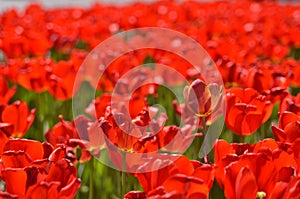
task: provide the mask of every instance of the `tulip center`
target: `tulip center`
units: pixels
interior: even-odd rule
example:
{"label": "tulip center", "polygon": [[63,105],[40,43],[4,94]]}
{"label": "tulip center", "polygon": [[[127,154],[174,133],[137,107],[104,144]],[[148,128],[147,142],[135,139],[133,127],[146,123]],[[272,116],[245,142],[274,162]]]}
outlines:
{"label": "tulip center", "polygon": [[257,197],[255,198],[259,199],[262,199],[266,197],[266,193],[262,191],[261,192],[257,192]]}

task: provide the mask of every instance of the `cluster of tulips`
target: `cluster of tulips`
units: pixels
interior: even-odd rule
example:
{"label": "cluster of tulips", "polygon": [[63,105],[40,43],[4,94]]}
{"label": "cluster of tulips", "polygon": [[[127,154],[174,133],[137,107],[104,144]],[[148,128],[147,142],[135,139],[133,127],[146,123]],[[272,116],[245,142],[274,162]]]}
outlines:
{"label": "cluster of tulips", "polygon": [[[31,4],[25,10],[7,9],[0,14],[0,198],[91,198],[156,199],[202,199],[213,198],[244,199],[300,199],[300,93],[300,11],[300,4],[285,5],[274,2],[254,1],[223,1],[219,2],[175,1],[159,1],[151,3],[137,3],[119,6],[96,4],[88,8],[75,7],[65,8],[45,8],[37,4]],[[171,29],[185,34],[201,44],[213,60],[224,82],[223,86],[208,84],[189,62],[175,54],[158,49],[141,49],[124,54],[113,61],[105,71],[95,87],[88,83],[84,89],[96,89],[95,99],[85,109],[86,115],[73,118],[71,104],[78,91],[74,87],[76,75],[89,52],[102,42],[119,32],[141,27],[155,27]],[[121,104],[120,112],[113,109],[112,102],[114,88],[122,75],[142,64],[150,64],[153,70],[157,64],[169,65],[190,82],[184,92],[185,104],[178,104],[173,95],[158,84],[147,84],[134,91],[127,106]],[[210,116],[221,108],[225,109],[224,118],[225,124],[210,153],[203,158],[199,158],[198,152],[209,127],[216,121]],[[145,159],[148,153],[163,151],[157,158],[148,158],[147,165],[138,164],[135,156],[122,156],[115,148],[130,154],[143,154]],[[94,160],[105,156],[109,157],[114,168],[122,171],[114,170]],[[122,93],[145,74],[140,72],[129,82],[123,82]],[[166,106],[167,113],[161,113],[150,105],[159,104]],[[199,119],[196,132],[192,132],[190,122]],[[178,125],[179,117],[187,114],[194,115]],[[171,76],[163,76],[167,82],[177,82]],[[123,40],[136,39],[134,35]],[[196,95],[191,97],[189,91],[193,91]],[[193,107],[195,100],[199,106]]]}

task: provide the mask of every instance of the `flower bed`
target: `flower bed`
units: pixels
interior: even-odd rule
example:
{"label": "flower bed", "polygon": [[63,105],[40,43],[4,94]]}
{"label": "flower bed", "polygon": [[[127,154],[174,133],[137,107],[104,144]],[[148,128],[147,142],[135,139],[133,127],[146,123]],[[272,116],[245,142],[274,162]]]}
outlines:
{"label": "flower bed", "polygon": [[[49,9],[33,3],[21,12],[11,9],[0,13],[0,170],[1,185],[0,198],[122,198],[126,199],[183,198],[273,199],[277,198],[296,199],[300,198],[300,88],[300,5],[282,5],[275,2],[238,1],[234,2],[211,2],[205,3],[192,1],[184,2],[163,1],[151,3],[137,3],[119,6],[96,4],[88,8],[73,7]],[[188,36],[202,45],[216,65],[223,83],[218,85],[206,82],[203,74],[196,72],[191,63],[174,53],[160,49],[148,48],[130,51],[114,59],[98,81],[93,83],[92,75],[102,70],[91,68],[91,76],[86,76],[83,85],[76,87],[76,77],[84,63],[92,65],[89,53],[99,45],[120,32],[144,27],[156,27],[177,31]],[[180,103],[168,89],[152,82],[136,89],[129,98],[129,106],[122,106],[116,111],[113,106],[114,90],[121,78],[136,67],[147,63],[148,68],[138,72],[127,81],[123,81],[117,94],[123,96],[139,78],[149,78],[147,71],[156,71],[158,64],[171,66],[189,83],[184,90],[184,102]],[[225,121],[225,127],[217,126],[220,133],[212,151],[202,156],[198,154],[207,141],[203,138],[212,136],[214,126],[220,119]],[[126,42],[145,43],[146,36],[126,35],[117,45],[121,48]],[[74,100],[79,95],[87,115],[74,114]],[[160,71],[158,77],[173,85],[177,79]],[[140,154],[147,159],[147,164],[138,164],[137,157],[123,154]],[[95,89],[94,99],[91,103],[82,93],[87,93]],[[190,47],[175,40],[174,45],[184,49]],[[192,132],[190,125],[196,118],[197,129]],[[147,155],[157,151],[161,155],[151,159]],[[223,118],[212,116],[220,111],[224,110]],[[95,160],[104,161],[110,159],[109,167]],[[162,113],[155,103],[163,106],[166,112]],[[157,37],[157,42],[173,43]],[[180,126],[179,118],[184,116],[186,120]],[[180,141],[171,142],[180,134]],[[124,133],[124,128],[131,129],[129,134]],[[179,89],[184,85],[175,85]],[[122,114],[126,108],[128,114]],[[98,58],[105,63],[105,58]],[[144,169],[151,167],[152,171]]]}

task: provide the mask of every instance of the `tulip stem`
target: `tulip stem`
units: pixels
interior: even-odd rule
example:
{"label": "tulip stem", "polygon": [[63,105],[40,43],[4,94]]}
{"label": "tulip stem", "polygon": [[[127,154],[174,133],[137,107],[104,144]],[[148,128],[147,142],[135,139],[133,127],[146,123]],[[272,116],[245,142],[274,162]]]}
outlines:
{"label": "tulip stem", "polygon": [[95,158],[91,157],[90,162],[90,169],[89,184],[89,199],[93,199],[94,185],[94,159]]}
{"label": "tulip stem", "polygon": [[[205,139],[207,133],[206,118],[204,115],[202,118],[202,128],[204,139]],[[204,156],[204,163],[209,164],[210,163],[210,159],[209,154],[208,154]]]}
{"label": "tulip stem", "polygon": [[[207,129],[206,122],[206,118],[204,115],[202,118],[202,129],[204,138],[204,140],[207,135]],[[204,163],[208,164],[210,163],[210,159],[209,154],[208,154],[204,156]],[[208,197],[206,198],[210,199],[211,197],[211,196],[208,191]]]}
{"label": "tulip stem", "polygon": [[125,191],[126,181],[126,171],[125,173],[126,167],[126,153],[123,153],[122,168],[121,172],[120,170],[121,174],[121,183],[120,190],[121,198],[123,198],[123,197],[126,193],[125,194],[126,189]]}
{"label": "tulip stem", "polygon": [[244,143],[245,141],[245,136],[234,134],[236,133],[233,133],[233,137],[232,142],[237,143]]}
{"label": "tulip stem", "polygon": [[125,187],[126,177],[126,173],[123,171],[121,171],[121,197],[122,199],[125,194]]}

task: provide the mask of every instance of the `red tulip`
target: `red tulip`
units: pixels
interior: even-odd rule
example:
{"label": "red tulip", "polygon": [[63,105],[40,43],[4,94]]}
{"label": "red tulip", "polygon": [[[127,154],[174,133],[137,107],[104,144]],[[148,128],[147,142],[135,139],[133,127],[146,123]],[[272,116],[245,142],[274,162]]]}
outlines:
{"label": "red tulip", "polygon": [[223,181],[224,183],[225,174],[224,170],[226,166],[227,166],[231,163],[238,160],[238,156],[242,154],[251,148],[251,146],[247,144],[239,143],[241,144],[230,144],[227,142],[223,140],[218,140],[215,145],[214,147],[215,157],[215,164],[218,166],[216,170],[216,179],[222,189],[224,186]]}
{"label": "red tulip", "polygon": [[300,194],[300,189],[289,192],[288,187],[293,186],[299,182],[296,172],[300,165],[295,160],[297,150],[296,149],[291,154],[290,150],[291,150],[290,146],[279,143],[271,139],[267,139],[250,146],[244,145],[229,144],[224,141],[218,141],[215,146],[215,153],[216,151],[215,161],[217,165],[216,176],[219,184],[224,188],[226,198],[255,198],[259,197],[264,198],[288,198],[289,194],[298,195]]}
{"label": "red tulip", "polygon": [[300,115],[300,94],[298,94],[298,95],[294,97],[290,95],[289,95],[283,99],[280,105],[280,113],[283,113],[285,111],[292,112],[296,114],[296,115]]}
{"label": "red tulip", "polygon": [[43,143],[43,144],[37,141],[32,140],[20,139],[13,139],[9,138],[3,147],[3,153],[1,154],[2,164],[4,168],[8,167],[9,168],[21,168],[34,165],[43,167],[44,166],[44,159],[49,157],[53,150],[53,146],[46,144],[48,143]]}
{"label": "red tulip", "polygon": [[276,127],[273,123],[272,128],[272,129],[275,139],[281,141],[293,143],[297,138],[300,138],[300,116],[296,115],[295,113],[284,111],[284,112],[280,114],[278,125],[278,127]]}
{"label": "red tulip", "polygon": [[68,140],[72,138],[79,138],[75,126],[70,122],[64,120],[62,115],[60,115],[59,118],[60,122],[55,125],[52,129],[52,131],[50,130],[47,131],[45,135],[47,141],[53,145],[64,143]]}
{"label": "red tulip", "polygon": [[[189,199],[196,198],[202,199],[206,199],[208,195],[209,191],[208,186],[200,179],[202,178],[197,178],[192,176],[188,176],[181,174],[176,174],[176,175],[169,177],[165,182],[164,180],[163,186],[166,192],[166,193],[170,193],[174,191],[181,194],[180,195],[181,197],[185,197]],[[149,195],[152,196],[151,192]]]}
{"label": "red tulip", "polygon": [[[288,188],[293,185],[295,179],[299,184],[300,182],[294,174],[292,166],[280,166],[281,170],[276,170],[275,161],[272,163],[265,154],[244,154],[238,161],[231,164],[225,169],[225,179],[224,184],[225,194],[226,198],[232,199],[233,198],[252,198],[254,199],[258,197],[261,198],[288,198],[289,194],[290,194]],[[291,191],[293,196],[300,197],[300,190],[295,189]],[[277,186],[279,186],[284,184],[285,186],[281,188]],[[291,170],[288,174],[284,171]],[[286,193],[278,192],[278,189]],[[285,174],[284,178],[280,177]]]}
{"label": "red tulip", "polygon": [[[106,107],[111,105],[111,95],[109,94],[104,94],[97,98],[87,107],[86,112],[88,113],[95,118],[99,118],[98,119],[103,116],[104,116],[106,109]],[[92,115],[92,114],[96,114],[97,115]]]}
{"label": "red tulip", "polygon": [[[48,142],[55,146],[59,144],[63,144],[67,147],[68,153],[68,158],[73,161],[77,162],[77,159],[82,162],[85,162],[89,160],[91,156],[88,150],[88,146],[92,147],[89,136],[95,137],[95,132],[97,136],[98,135],[97,131],[93,130],[89,130],[90,126],[89,127],[89,122],[90,122],[87,118],[83,116],[76,118],[73,122],[69,122],[64,120],[62,114],[59,117],[60,122],[55,125],[52,129],[46,132],[45,136]],[[79,154],[76,154],[76,147],[78,146],[82,149],[80,157],[75,157]],[[96,140],[91,140],[92,144],[96,142]],[[100,136],[94,139],[100,139]]]}
{"label": "red tulip", "polygon": [[[214,167],[211,165],[206,165],[196,161],[192,161],[188,160],[185,156],[180,156],[174,162],[170,164],[169,160],[156,160],[152,162],[148,162],[148,164],[153,164],[153,168],[159,167],[161,169],[153,171],[152,172],[140,173],[135,174],[142,186],[146,194],[147,198],[179,198],[186,197],[191,199],[194,198],[207,198],[210,189],[211,189],[214,177]],[[125,196],[135,199],[140,196],[145,197],[145,195],[140,192],[132,192]]]}
{"label": "red tulip", "polygon": [[[33,198],[39,197],[46,198],[44,197],[57,198],[72,198],[75,196],[76,192],[80,185],[80,180],[76,178],[76,173],[75,167],[65,160],[61,160],[55,163],[51,163],[48,171],[39,170],[34,167],[28,167],[17,169],[6,169],[2,170],[2,174],[4,179],[6,183],[6,190],[9,194],[16,195],[20,197]],[[18,182],[16,185],[16,179]]]}
{"label": "red tulip", "polygon": [[249,88],[245,89],[237,88],[234,88],[227,90],[226,99],[226,116],[225,120],[227,127],[235,133],[241,135],[248,135],[253,133],[260,127],[262,123],[266,122],[269,118],[272,112],[272,106],[271,102],[266,100],[266,97],[258,94],[254,89]]}
{"label": "red tulip", "polygon": [[8,136],[19,137],[23,137],[26,133],[27,131],[30,127],[34,120],[35,116],[35,108],[30,111],[26,103],[21,101],[17,101],[12,104],[6,106],[3,110],[1,114],[1,118],[0,123],[2,127],[0,127],[3,132],[5,132]]}
{"label": "red tulip", "polygon": [[67,155],[59,156],[58,154],[58,150],[52,148],[52,146],[47,143],[41,143],[37,141],[21,139],[9,139],[6,143],[3,149],[3,153],[1,157],[2,162],[1,167],[1,177],[6,184],[6,193],[1,193],[0,195],[3,196],[23,198],[49,197],[54,198],[72,198],[75,196],[76,192],[80,185],[80,180],[76,176],[76,168],[67,160],[63,158]]}
{"label": "red tulip", "polygon": [[214,109],[216,109],[220,102],[220,98],[222,97],[222,88],[219,88],[217,84],[212,84],[206,85],[206,83],[199,79],[194,80],[191,85],[185,88],[185,103],[187,108],[193,113],[199,117],[208,116],[213,112],[217,110]]}

